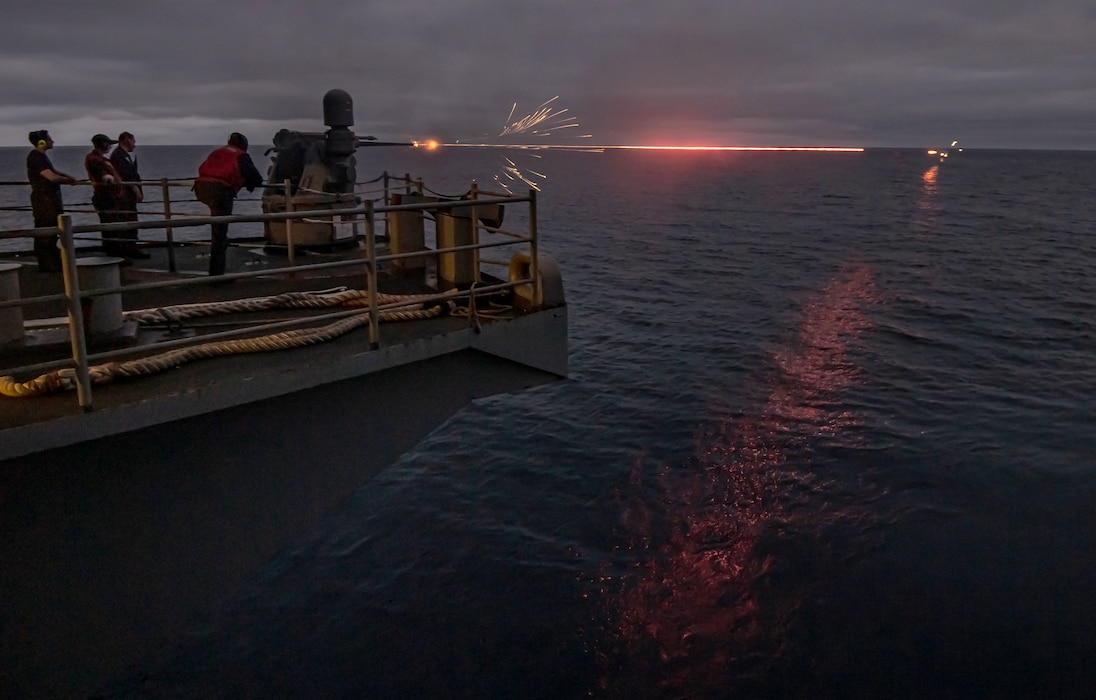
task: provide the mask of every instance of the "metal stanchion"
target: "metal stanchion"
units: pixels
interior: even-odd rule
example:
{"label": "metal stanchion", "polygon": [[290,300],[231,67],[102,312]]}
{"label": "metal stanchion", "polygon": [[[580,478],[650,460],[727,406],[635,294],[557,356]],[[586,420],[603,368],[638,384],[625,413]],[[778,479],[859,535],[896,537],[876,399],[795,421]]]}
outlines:
{"label": "metal stanchion", "polygon": [[365,225],[366,229],[367,285],[369,299],[369,337],[370,349],[375,350],[379,348],[379,317],[377,293],[377,278],[376,257],[375,222],[372,200],[366,200]]}
{"label": "metal stanchion", "polygon": [[58,217],[60,233],[62,267],[69,323],[68,325],[77,382],[78,403],[85,412],[93,410],[91,387],[82,304],[80,295],[72,230],[71,216],[63,214]]}
{"label": "metal stanchion", "polygon": [[[173,228],[169,222],[165,227],[165,232],[167,245],[168,267],[169,271],[173,273],[177,271],[175,255],[175,249],[173,235]],[[165,178],[161,178],[161,186],[165,221],[171,222],[172,214],[168,180]]]}
{"label": "metal stanchion", "polygon": [[[286,218],[285,223],[286,240],[287,244],[289,264],[291,268],[295,267],[295,249],[292,232],[292,218]],[[283,181],[285,204],[285,210],[287,214],[293,211],[293,206],[290,189],[291,187],[291,180],[287,178]]]}
{"label": "metal stanchion", "polygon": [[538,250],[537,229],[536,190],[530,188],[529,193],[530,200],[529,203],[529,226],[530,248],[530,274],[532,278],[533,299],[534,304],[538,304],[542,298],[542,293],[540,276],[538,270]]}

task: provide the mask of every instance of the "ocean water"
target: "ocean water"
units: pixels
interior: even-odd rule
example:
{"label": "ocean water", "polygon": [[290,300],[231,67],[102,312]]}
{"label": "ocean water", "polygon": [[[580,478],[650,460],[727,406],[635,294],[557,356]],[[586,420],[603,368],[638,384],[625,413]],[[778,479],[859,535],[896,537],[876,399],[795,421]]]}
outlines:
{"label": "ocean water", "polygon": [[[540,246],[562,265],[570,316],[570,379],[525,392],[483,399],[465,409],[284,549],[179,646],[113,683],[108,697],[607,698],[1093,697],[1096,689],[1096,318],[1096,153],[967,151],[942,164],[915,150],[875,150],[857,154],[769,153],[548,153],[531,167],[548,175],[539,199]],[[387,170],[422,174],[441,191],[462,192],[470,174],[486,185],[502,163],[495,154],[372,150],[362,154],[359,178]],[[187,177],[207,149],[139,149],[145,177]],[[74,174],[83,150],[68,149],[54,163]]]}

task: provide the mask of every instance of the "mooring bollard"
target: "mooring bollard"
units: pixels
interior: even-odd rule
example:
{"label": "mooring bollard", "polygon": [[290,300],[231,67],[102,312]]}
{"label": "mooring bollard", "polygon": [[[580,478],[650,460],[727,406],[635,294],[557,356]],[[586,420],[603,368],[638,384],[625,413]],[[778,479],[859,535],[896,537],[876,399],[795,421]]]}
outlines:
{"label": "mooring bollard", "polygon": [[[86,332],[89,337],[114,334],[121,330],[124,323],[121,294],[114,293],[82,299]],[[104,256],[77,258],[76,263],[79,285],[82,292],[120,287],[120,264],[123,258]]]}
{"label": "mooring bollard", "polygon": [[[24,336],[24,324],[22,307],[18,306],[0,308],[0,344],[22,340]],[[0,301],[13,301],[21,298],[18,274],[21,265],[17,263],[0,263]]]}

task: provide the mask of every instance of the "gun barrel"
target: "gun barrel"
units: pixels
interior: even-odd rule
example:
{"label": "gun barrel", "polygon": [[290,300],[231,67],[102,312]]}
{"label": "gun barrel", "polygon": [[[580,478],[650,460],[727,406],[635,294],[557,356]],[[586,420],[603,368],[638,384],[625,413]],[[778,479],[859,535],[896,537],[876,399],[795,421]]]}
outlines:
{"label": "gun barrel", "polygon": [[374,140],[358,139],[358,147],[367,146],[396,146],[413,147],[417,145],[416,142],[379,141]]}

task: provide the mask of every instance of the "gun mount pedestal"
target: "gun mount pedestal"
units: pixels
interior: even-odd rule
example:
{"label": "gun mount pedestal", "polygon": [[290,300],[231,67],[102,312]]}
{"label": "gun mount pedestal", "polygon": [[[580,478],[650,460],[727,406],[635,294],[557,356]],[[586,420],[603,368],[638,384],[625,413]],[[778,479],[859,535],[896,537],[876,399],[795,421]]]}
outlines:
{"label": "gun mount pedestal", "polygon": [[[291,222],[277,221],[264,221],[264,232],[267,243],[274,246],[288,246],[287,222],[292,236],[292,244],[296,247],[326,247],[353,243],[356,239],[357,228],[355,222],[342,220],[341,215],[334,213],[329,216],[320,216],[296,219]],[[314,211],[348,209],[356,206],[356,195],[352,193],[298,193],[290,198],[292,211]],[[286,199],[278,196],[267,197],[263,196],[263,213],[281,213],[286,211]]]}

